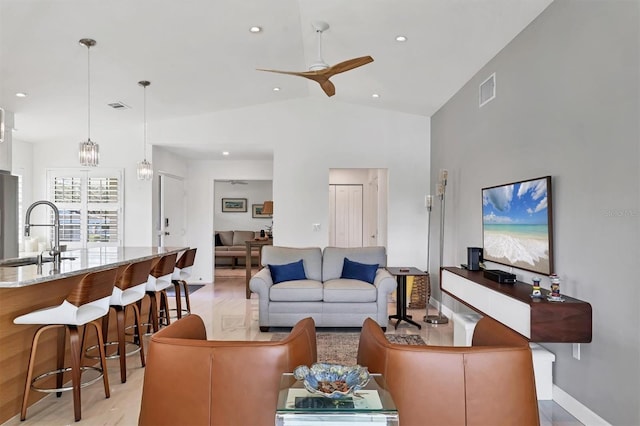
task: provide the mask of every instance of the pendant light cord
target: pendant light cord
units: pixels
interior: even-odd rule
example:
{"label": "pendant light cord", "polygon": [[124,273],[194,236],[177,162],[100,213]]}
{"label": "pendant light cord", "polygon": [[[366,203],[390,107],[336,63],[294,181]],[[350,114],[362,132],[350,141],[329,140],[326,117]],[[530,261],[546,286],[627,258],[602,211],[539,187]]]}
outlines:
{"label": "pendant light cord", "polygon": [[87,78],[88,84],[88,92],[87,90],[88,96],[88,139],[89,143],[91,141],[90,137],[91,125],[91,107],[90,103],[91,99],[91,92],[90,69],[90,46],[87,46],[87,64],[88,62],[87,70],[88,80]]}
{"label": "pendant light cord", "polygon": [[143,105],[144,111],[143,110],[144,128],[144,139],[143,143],[144,143],[143,149],[144,155],[144,159],[146,162],[146,156],[147,134],[147,116],[146,114],[147,110],[146,95],[146,91],[147,85],[145,85],[144,87],[143,85],[144,93],[144,101]]}

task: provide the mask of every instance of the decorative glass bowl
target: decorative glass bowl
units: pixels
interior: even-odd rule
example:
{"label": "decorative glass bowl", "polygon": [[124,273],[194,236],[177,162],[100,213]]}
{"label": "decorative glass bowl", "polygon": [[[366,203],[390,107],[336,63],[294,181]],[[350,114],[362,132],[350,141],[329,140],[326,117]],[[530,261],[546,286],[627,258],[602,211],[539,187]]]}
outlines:
{"label": "decorative glass bowl", "polygon": [[370,381],[370,375],[367,368],[358,365],[350,366],[328,363],[315,363],[310,368],[306,366],[299,366],[295,368],[293,374],[296,379],[303,381],[303,385],[308,392],[328,398],[333,399],[339,399],[348,397],[358,390],[362,389]]}

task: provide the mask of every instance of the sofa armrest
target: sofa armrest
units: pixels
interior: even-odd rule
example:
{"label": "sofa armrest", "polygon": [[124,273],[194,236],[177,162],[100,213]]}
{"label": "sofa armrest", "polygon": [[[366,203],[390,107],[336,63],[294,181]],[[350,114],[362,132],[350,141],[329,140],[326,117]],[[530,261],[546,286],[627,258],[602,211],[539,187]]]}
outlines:
{"label": "sofa armrest", "polygon": [[268,301],[269,295],[269,289],[273,284],[273,282],[269,268],[265,267],[256,273],[250,280],[249,286],[252,291],[258,294],[261,298],[265,297]]}
{"label": "sofa armrest", "polygon": [[376,273],[373,284],[378,290],[378,295],[387,295],[391,293],[395,290],[397,286],[397,282],[394,278],[386,269],[380,268]]}
{"label": "sofa armrest", "polygon": [[379,268],[374,279],[373,285],[377,288],[377,314],[375,319],[379,326],[386,328],[388,321],[388,296],[397,288],[397,283],[393,276],[384,268]]}

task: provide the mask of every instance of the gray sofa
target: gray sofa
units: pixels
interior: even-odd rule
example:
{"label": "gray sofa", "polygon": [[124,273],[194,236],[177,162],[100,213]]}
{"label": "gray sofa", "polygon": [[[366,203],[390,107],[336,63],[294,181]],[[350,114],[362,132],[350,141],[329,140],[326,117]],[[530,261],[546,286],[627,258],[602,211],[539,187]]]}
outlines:
{"label": "gray sofa", "polygon": [[[234,268],[237,266],[245,266],[246,250],[245,241],[254,239],[259,237],[260,232],[248,231],[242,231],[237,230],[233,231],[216,231],[214,236],[217,241],[219,235],[219,242],[221,245],[215,244],[215,266],[230,266]],[[258,248],[252,248],[252,263],[257,266],[258,252]]]}
{"label": "gray sofa", "polygon": [[[268,331],[270,327],[291,327],[304,317],[312,317],[318,327],[361,327],[366,318],[372,318],[385,330],[388,322],[388,297],[396,288],[396,281],[390,273],[384,269],[386,265],[386,251],[384,247],[342,248],[326,247],[323,251],[319,248],[295,248],[272,246],[264,246],[262,254],[262,269],[250,279],[250,289],[259,295],[259,324],[261,331]],[[355,279],[343,279],[341,276],[345,257],[352,261],[367,264],[379,264],[373,284]],[[304,272],[307,279],[273,283],[271,272],[268,265],[283,265],[298,261],[303,260]]]}

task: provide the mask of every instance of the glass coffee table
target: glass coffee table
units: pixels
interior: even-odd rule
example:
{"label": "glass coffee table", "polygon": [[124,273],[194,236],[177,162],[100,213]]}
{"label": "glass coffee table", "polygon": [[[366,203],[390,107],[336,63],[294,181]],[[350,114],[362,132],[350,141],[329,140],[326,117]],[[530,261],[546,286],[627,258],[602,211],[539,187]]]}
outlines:
{"label": "glass coffee table", "polygon": [[331,425],[351,425],[355,423],[365,423],[369,425],[398,425],[398,413],[395,405],[388,391],[383,377],[379,374],[371,374],[371,379],[365,387],[357,392],[351,398],[343,400],[334,400],[309,393],[304,387],[301,381],[296,380],[292,373],[284,373],[281,378],[280,388],[276,412],[276,426],[327,424],[328,421]]}

